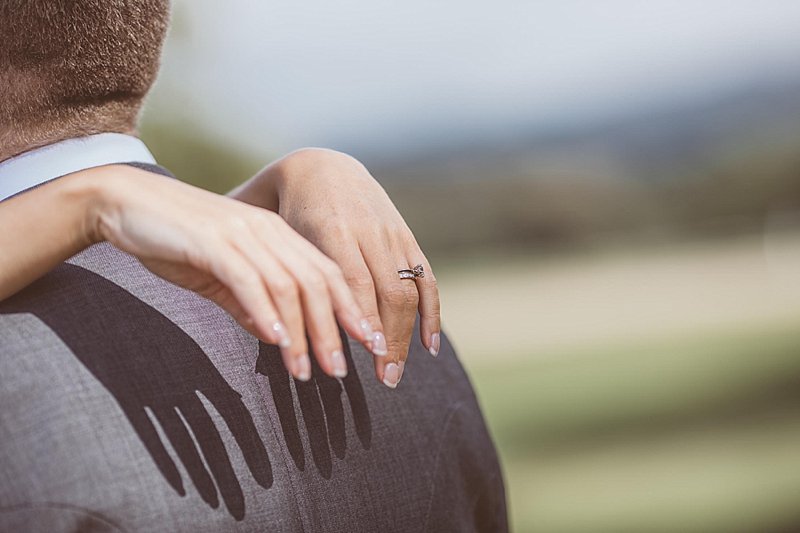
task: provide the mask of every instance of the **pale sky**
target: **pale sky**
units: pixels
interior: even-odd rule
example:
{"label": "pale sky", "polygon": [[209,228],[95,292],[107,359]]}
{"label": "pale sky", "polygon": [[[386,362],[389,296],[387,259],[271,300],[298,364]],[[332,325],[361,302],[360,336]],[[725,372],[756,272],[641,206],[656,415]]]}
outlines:
{"label": "pale sky", "polygon": [[472,137],[522,127],[532,128],[596,118],[705,96],[763,79],[800,78],[800,2],[795,0],[611,1],[438,0],[358,1],[236,0],[223,3],[206,0],[175,0],[177,27],[168,47],[159,85],[151,102],[151,114],[179,111],[236,143],[252,148],[288,149],[305,145],[327,145],[345,149],[393,151],[393,147],[421,145],[445,138]]}

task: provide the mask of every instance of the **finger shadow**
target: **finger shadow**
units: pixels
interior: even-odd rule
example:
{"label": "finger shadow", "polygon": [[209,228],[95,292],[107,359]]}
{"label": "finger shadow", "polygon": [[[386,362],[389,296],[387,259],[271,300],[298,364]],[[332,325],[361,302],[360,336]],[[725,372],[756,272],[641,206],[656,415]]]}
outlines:
{"label": "finger shadow", "polygon": [[307,435],[311,453],[314,462],[321,475],[326,479],[330,479],[332,472],[332,462],[329,441],[330,428],[326,422],[325,415],[318,390],[320,379],[320,370],[312,365],[312,379],[307,382],[295,381],[295,388]]}
{"label": "finger shadow", "polygon": [[270,345],[259,342],[259,354],[255,369],[256,373],[266,376],[269,382],[272,397],[286,445],[288,451],[297,469],[303,471],[305,467],[305,456],[298,423],[295,413],[293,395],[291,384],[291,377],[282,362],[281,356],[278,346]]}
{"label": "finger shadow", "polygon": [[265,448],[257,431],[251,414],[244,405],[239,394],[232,388],[196,342],[168,318],[111,281],[81,267],[65,263],[22,291],[0,303],[0,314],[32,313],[55,333],[83,365],[114,397],[164,479],[181,497],[186,494],[180,472],[147,414],[150,409],[203,500],[213,508],[218,507],[220,493],[230,514],[239,521],[245,516],[245,504],[241,485],[234,472],[221,436],[197,394],[202,393],[211,403],[224,420],[241,450],[251,473],[258,483],[267,488],[272,485],[272,468]]}
{"label": "finger shadow", "polygon": [[371,419],[365,393],[355,364],[347,337],[344,331],[340,331],[342,339],[342,344],[344,348],[344,353],[348,369],[348,375],[341,380],[346,395],[349,401],[350,405],[356,433],[363,448],[369,450],[371,445],[372,431],[372,426]]}
{"label": "finger shadow", "polygon": [[332,475],[332,454],[341,460],[345,457],[347,448],[345,412],[342,397],[348,397],[356,433],[363,447],[368,450],[371,444],[372,426],[366,398],[350,348],[346,334],[340,330],[349,374],[341,381],[325,374],[316,362],[314,355],[310,354],[312,362],[312,377],[307,383],[293,379],[283,365],[280,352],[276,346],[259,343],[259,355],[256,365],[256,372],[266,376],[270,384],[271,393],[287,449],[297,469],[303,471],[305,467],[305,451],[296,410],[298,406],[303,423],[311,457],[321,476],[329,480]]}

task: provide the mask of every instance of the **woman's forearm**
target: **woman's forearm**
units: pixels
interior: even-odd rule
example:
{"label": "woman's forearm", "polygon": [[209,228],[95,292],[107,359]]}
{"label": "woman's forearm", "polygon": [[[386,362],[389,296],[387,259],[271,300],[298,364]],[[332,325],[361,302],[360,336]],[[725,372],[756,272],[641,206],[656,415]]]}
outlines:
{"label": "woman's forearm", "polygon": [[96,208],[102,203],[104,194],[104,176],[113,172],[112,167],[102,167],[67,176],[0,203],[0,301],[12,295],[43,275],[60,263],[96,242],[93,219]]}
{"label": "woman's forearm", "polygon": [[335,263],[290,227],[278,214],[171,179],[125,165],[111,165],[76,173],[44,185],[0,204],[0,300],[7,298],[94,242],[106,241],[132,255],[159,277],[213,300],[232,315],[246,329],[265,342],[280,346],[286,368],[298,379],[307,380],[312,376],[308,341],[321,368],[330,376],[342,378],[348,373],[338,324],[370,350],[374,342],[372,326],[359,308],[341,272]]}

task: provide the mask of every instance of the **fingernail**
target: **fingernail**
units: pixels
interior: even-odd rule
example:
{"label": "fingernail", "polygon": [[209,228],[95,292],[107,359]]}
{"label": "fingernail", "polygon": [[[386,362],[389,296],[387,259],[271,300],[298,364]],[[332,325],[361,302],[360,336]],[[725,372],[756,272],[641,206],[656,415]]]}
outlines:
{"label": "fingernail", "polygon": [[440,349],[440,333],[436,332],[431,335],[431,338],[429,351],[432,356],[437,357]]}
{"label": "fingernail", "polygon": [[338,378],[342,378],[346,377],[347,373],[347,369],[345,361],[343,351],[337,350],[331,353],[331,357],[333,365],[333,370],[334,376]]}
{"label": "fingernail", "polygon": [[380,332],[375,332],[372,337],[372,351],[374,355],[381,356],[386,356],[388,353],[386,341],[384,335]]}
{"label": "fingernail", "polygon": [[360,326],[362,330],[363,334],[363,338],[370,341],[373,336],[373,331],[369,321],[365,319],[360,319]]}
{"label": "fingernail", "polygon": [[399,370],[399,374],[397,380],[397,384],[398,382],[398,385],[402,378],[404,371],[405,365],[405,361],[400,361],[398,362]]}
{"label": "fingernail", "polygon": [[305,382],[309,381],[311,377],[311,368],[309,356],[306,353],[297,358],[296,365],[297,372],[296,376],[298,380]]}
{"label": "fingernail", "polygon": [[394,363],[390,363],[386,365],[384,371],[384,375],[383,384],[392,389],[396,388],[399,382],[400,376],[400,367]]}
{"label": "fingernail", "polygon": [[274,331],[279,340],[279,346],[283,348],[289,347],[291,344],[291,340],[288,335],[285,328],[281,322],[275,322],[272,327],[273,333]]}

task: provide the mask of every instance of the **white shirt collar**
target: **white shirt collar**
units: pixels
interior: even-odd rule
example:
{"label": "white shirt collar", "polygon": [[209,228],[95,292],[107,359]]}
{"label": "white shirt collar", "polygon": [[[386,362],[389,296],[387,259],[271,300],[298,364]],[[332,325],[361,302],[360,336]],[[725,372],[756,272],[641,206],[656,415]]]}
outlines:
{"label": "white shirt collar", "polygon": [[133,162],[155,164],[155,159],[142,141],[135,137],[116,133],[104,133],[94,135],[69,139],[26,152],[0,163],[0,201],[48,181],[74,172],[104,165]]}

